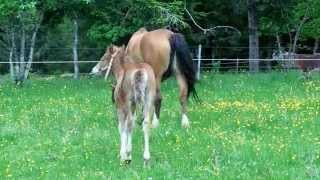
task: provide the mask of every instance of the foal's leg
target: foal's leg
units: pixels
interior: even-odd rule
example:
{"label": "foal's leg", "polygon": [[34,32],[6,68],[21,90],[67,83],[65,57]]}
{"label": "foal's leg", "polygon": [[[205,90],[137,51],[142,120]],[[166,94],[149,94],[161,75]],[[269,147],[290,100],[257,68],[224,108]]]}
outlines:
{"label": "foal's leg", "polygon": [[182,116],[181,123],[182,127],[186,128],[190,126],[189,120],[187,116],[187,109],[188,91],[188,86],[184,76],[181,73],[177,72],[176,74],[176,78],[179,86],[180,94],[180,98],[181,110]]}
{"label": "foal's leg", "polygon": [[118,127],[120,135],[120,158],[121,162],[126,162],[124,161],[128,160],[127,152],[128,136],[128,131],[127,124],[128,116],[126,112],[124,110],[120,109],[119,111],[118,109],[118,119],[119,123]]}
{"label": "foal's leg", "polygon": [[127,128],[127,144],[126,149],[127,161],[129,161],[130,162],[132,158],[132,136],[135,120],[135,113],[129,113],[130,115],[129,114],[128,118],[126,122]]}
{"label": "foal's leg", "polygon": [[125,126],[125,122],[123,120],[119,120],[119,127],[118,125],[120,136],[120,159],[123,163],[127,158],[126,149],[127,139],[127,135]]}

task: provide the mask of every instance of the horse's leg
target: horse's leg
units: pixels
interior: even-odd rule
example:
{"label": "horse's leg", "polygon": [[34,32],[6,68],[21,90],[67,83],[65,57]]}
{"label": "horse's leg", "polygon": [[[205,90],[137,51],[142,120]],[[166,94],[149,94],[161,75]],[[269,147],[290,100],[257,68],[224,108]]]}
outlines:
{"label": "horse's leg", "polygon": [[130,115],[129,115],[126,123],[127,127],[127,131],[126,129],[127,135],[127,140],[126,153],[127,159],[126,159],[128,162],[129,164],[130,162],[132,158],[131,159],[132,145],[132,135],[133,129],[134,117],[132,117],[136,115],[130,113]]}
{"label": "horse's leg", "polygon": [[179,86],[180,94],[180,98],[181,110],[182,116],[181,123],[182,127],[186,128],[190,126],[189,120],[187,116],[187,106],[188,90],[188,86],[184,76],[181,73],[177,72],[176,74],[176,78]]}
{"label": "horse's leg", "polygon": [[154,102],[155,111],[153,115],[152,127],[155,128],[159,126],[160,111],[161,107],[162,95],[161,97],[160,87],[161,79],[159,78],[157,78],[156,83],[156,94]]}
{"label": "horse's leg", "polygon": [[128,120],[131,120],[128,118],[130,118],[128,114],[127,108],[123,107],[119,109],[118,110],[118,115],[119,127],[118,125],[120,136],[120,158],[121,162],[126,162],[128,159],[127,153],[128,141]]}
{"label": "horse's leg", "polygon": [[126,124],[125,122],[126,118],[125,114],[121,111],[119,111],[118,114],[118,119],[119,123],[118,127],[120,135],[120,158],[121,162],[123,162],[127,159],[126,150],[127,139]]}
{"label": "horse's leg", "polygon": [[136,117],[135,108],[136,107],[132,108],[132,112],[130,112],[128,118],[126,122],[127,128],[127,143],[126,150],[127,160],[129,164],[132,158],[132,154],[131,156],[132,150],[132,135],[135,121]]}
{"label": "horse's leg", "polygon": [[150,159],[149,142],[150,133],[151,129],[151,117],[153,113],[152,109],[153,107],[152,103],[146,103],[144,106],[144,119],[143,123],[144,141],[144,151],[143,155],[144,161],[144,165],[147,166]]}

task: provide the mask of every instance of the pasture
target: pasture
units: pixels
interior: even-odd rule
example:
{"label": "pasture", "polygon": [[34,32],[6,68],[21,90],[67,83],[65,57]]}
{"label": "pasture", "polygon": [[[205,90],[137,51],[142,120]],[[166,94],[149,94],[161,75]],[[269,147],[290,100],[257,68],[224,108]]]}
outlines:
{"label": "pasture", "polygon": [[180,109],[176,81],[172,78],[162,84],[163,105],[161,111],[160,126],[153,130],[150,144],[151,158],[151,168],[143,168],[142,152],[143,144],[143,135],[140,124],[136,124],[133,139],[133,160],[129,166],[120,165],[119,156],[119,136],[114,108],[111,102],[110,86],[101,78],[82,78],[78,80],[65,79],[52,76],[46,78],[33,76],[23,87],[17,87],[8,82],[0,83],[0,178],[26,179],[64,179],[70,177],[77,179],[89,178],[101,179],[206,179],[213,177],[220,179],[238,178],[243,179],[291,179],[320,178],[320,78],[315,75],[312,80],[301,80],[298,72],[293,71],[288,73],[274,72],[266,74],[204,74],[197,88],[199,96],[203,101],[201,105],[190,101],[189,114],[192,128],[186,129],[180,128]]}

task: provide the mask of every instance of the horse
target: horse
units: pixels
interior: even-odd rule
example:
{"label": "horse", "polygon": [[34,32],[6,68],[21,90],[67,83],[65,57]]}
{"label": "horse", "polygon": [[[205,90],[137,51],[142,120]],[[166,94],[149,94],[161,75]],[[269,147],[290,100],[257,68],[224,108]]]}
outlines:
{"label": "horse", "polygon": [[180,93],[181,115],[182,115],[181,122],[182,127],[190,127],[189,119],[187,116],[187,100],[191,93],[196,101],[200,101],[195,89],[196,77],[196,71],[187,44],[183,35],[179,33],[175,33],[167,29],[159,29],[151,31],[147,31],[145,28],[141,28],[136,32],[134,33],[127,44],[126,53],[136,62],[143,62],[149,64],[155,72],[156,86],[155,113],[153,117],[155,119],[160,119],[160,111],[162,98],[160,90],[160,86],[161,82],[169,77],[173,74],[175,74],[178,84]]}
{"label": "horse", "polygon": [[156,94],[156,82],[153,70],[150,65],[143,63],[136,63],[128,56],[126,56],[125,47],[112,46],[107,49],[105,54],[101,59],[99,63],[94,67],[94,72],[98,72],[107,70],[106,77],[111,70],[116,80],[116,84],[114,92],[114,99],[116,106],[119,125],[120,141],[121,141],[120,152],[120,158],[122,162],[131,162],[132,140],[132,134],[136,116],[136,107],[142,107],[143,113],[144,150],[143,156],[144,160],[144,164],[147,165],[150,158],[149,143],[149,139],[151,126],[155,126],[156,121],[151,123],[152,116],[154,112],[154,101]]}
{"label": "horse", "polygon": [[314,54],[295,54],[296,63],[299,68],[300,69],[301,69],[305,78],[310,78],[311,73],[315,71],[319,71],[320,69],[320,55]]}
{"label": "horse", "polygon": [[283,68],[287,69],[287,70],[291,68],[296,68],[300,69],[303,73],[304,78],[309,78],[312,72],[320,70],[320,55],[318,54],[303,54],[289,53],[285,51],[281,51],[279,52],[274,52],[273,55],[273,59],[280,61],[279,63],[281,64]]}

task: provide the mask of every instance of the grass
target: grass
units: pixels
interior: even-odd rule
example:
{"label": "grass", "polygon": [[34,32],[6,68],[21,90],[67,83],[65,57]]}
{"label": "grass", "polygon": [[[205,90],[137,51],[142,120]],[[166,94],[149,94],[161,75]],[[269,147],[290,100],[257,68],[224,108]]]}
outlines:
{"label": "grass", "polygon": [[151,143],[151,168],[143,168],[142,150],[143,142],[141,127],[137,124],[134,132],[133,147],[133,162],[127,166],[121,166],[119,160],[119,138],[114,108],[111,102],[110,88],[103,80],[99,78],[75,80],[56,78],[45,78],[35,77],[28,81],[24,87],[16,87],[7,82],[0,85],[0,179],[64,179],[68,178],[75,179],[186,179],[291,179],[320,178],[320,79],[316,76],[310,81],[299,80],[300,75],[296,72],[284,73],[274,72],[274,73],[250,75],[246,74],[204,74],[197,87],[198,93],[203,101],[202,105],[191,102],[189,106],[189,117],[191,121],[191,129],[181,129],[177,86],[174,78],[162,84],[163,105],[159,128],[153,131]]}

